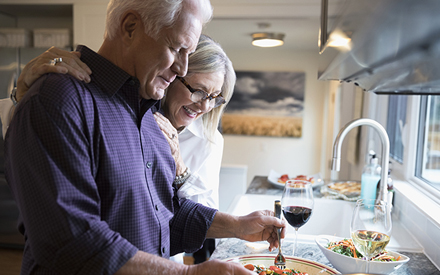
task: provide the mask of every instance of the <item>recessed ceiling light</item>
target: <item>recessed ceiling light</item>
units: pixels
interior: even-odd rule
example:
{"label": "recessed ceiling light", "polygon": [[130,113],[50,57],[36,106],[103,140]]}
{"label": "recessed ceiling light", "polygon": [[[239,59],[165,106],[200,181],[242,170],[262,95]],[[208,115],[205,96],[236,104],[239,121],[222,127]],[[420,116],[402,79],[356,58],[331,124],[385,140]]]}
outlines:
{"label": "recessed ceiling light", "polygon": [[282,33],[262,32],[258,33],[254,33],[252,34],[253,42],[252,40],[252,45],[260,47],[273,47],[280,46],[284,44],[283,40],[285,35]]}

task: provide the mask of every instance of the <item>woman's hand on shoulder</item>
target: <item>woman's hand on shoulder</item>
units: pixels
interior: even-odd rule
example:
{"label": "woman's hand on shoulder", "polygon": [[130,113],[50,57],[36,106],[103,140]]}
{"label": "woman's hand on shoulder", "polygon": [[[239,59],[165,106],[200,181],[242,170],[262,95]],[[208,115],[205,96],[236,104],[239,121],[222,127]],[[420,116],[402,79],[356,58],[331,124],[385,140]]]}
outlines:
{"label": "woman's hand on shoulder", "polygon": [[184,173],[186,169],[186,165],[184,163],[180,153],[180,148],[179,144],[178,133],[176,129],[167,118],[158,112],[154,113],[154,117],[170,146],[171,152],[176,164],[176,176]]}
{"label": "woman's hand on shoulder", "polygon": [[[81,81],[90,82],[90,75],[92,72],[88,66],[80,60],[80,52],[71,52],[59,49],[55,47],[52,47],[42,54],[31,60],[23,69],[17,81],[17,92],[16,97],[19,102],[30,87],[38,78],[47,73],[56,73],[69,74]],[[54,65],[50,63],[56,58],[62,58],[62,62],[59,62]]]}

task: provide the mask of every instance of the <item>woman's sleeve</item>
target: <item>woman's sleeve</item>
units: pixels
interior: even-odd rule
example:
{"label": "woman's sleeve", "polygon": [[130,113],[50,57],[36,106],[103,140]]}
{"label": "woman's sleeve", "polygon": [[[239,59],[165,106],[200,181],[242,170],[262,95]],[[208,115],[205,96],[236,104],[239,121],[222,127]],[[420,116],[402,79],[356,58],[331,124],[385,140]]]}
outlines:
{"label": "woman's sleeve", "polygon": [[[177,193],[179,197],[189,199],[209,207],[217,209],[219,208],[219,179],[224,142],[223,138],[220,133],[217,132],[215,143],[209,143],[210,152],[204,160],[199,161],[197,162],[202,164],[198,167],[189,167],[192,172],[192,174],[187,180],[179,189]],[[193,157],[199,156],[203,155],[195,153]],[[184,158],[183,161],[187,163]]]}

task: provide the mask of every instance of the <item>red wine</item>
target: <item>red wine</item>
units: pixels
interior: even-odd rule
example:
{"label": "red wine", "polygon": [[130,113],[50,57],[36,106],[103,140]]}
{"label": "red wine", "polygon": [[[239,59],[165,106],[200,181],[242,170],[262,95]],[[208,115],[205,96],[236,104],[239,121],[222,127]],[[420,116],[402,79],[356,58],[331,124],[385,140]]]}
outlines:
{"label": "red wine", "polygon": [[286,206],[288,207],[283,207],[283,212],[284,216],[290,225],[296,228],[298,228],[304,225],[309,219],[312,213],[312,209],[306,207],[294,206]]}

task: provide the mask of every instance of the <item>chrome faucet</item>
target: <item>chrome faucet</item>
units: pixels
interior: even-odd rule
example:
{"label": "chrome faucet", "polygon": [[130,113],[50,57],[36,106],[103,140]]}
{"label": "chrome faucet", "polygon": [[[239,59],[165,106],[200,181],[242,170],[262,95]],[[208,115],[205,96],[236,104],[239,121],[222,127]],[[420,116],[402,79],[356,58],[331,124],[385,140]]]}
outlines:
{"label": "chrome faucet", "polygon": [[381,175],[379,194],[377,200],[382,200],[386,202],[388,197],[388,190],[387,186],[388,180],[388,172],[389,158],[390,146],[388,134],[381,124],[374,120],[365,118],[361,118],[352,121],[345,125],[340,131],[334,142],[333,151],[332,166],[332,170],[336,171],[340,171],[341,149],[342,143],[345,137],[350,130],[356,127],[361,126],[370,126],[374,128],[379,135],[382,144]]}

